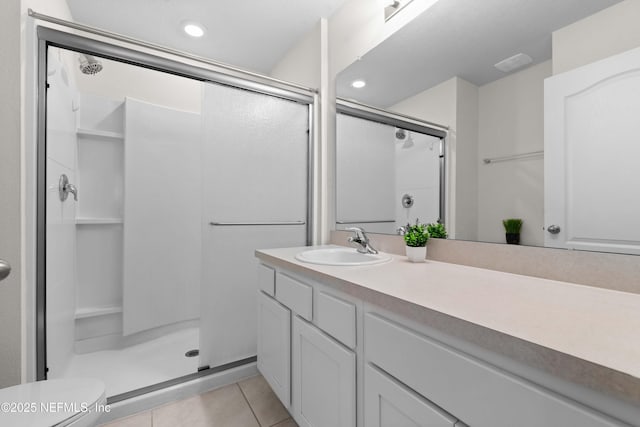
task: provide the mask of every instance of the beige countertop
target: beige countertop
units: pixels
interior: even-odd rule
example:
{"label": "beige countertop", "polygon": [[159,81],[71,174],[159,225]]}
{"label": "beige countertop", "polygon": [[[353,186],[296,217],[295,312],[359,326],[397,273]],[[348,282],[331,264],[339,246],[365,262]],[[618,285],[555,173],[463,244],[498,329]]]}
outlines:
{"label": "beige countertop", "polygon": [[[474,330],[463,331],[459,335],[472,338],[475,342],[553,374],[634,403],[640,403],[640,295],[617,291],[433,261],[410,263],[404,256],[392,255],[392,261],[380,265],[352,267],[309,264],[294,259],[297,253],[308,247],[256,250],[256,256],[264,262],[292,270],[384,306],[402,307],[401,303],[406,304],[406,314],[424,319],[439,313],[460,320]],[[483,334],[487,342],[483,343]]]}

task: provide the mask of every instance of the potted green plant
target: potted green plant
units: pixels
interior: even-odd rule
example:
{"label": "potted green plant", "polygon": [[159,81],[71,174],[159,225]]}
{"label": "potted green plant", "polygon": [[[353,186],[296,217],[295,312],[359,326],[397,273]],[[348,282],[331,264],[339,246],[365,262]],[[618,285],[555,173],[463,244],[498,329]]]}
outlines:
{"label": "potted green plant", "polygon": [[430,238],[437,238],[446,239],[448,236],[447,232],[443,224],[438,222],[436,223],[431,223],[427,225],[427,231],[429,235]]}
{"label": "potted green plant", "polygon": [[406,252],[408,259],[412,262],[424,262],[426,258],[426,252],[427,250],[426,245],[429,238],[429,234],[427,230],[427,225],[419,223],[417,218],[415,225],[407,224],[404,235],[404,239],[406,244]]}
{"label": "potted green plant", "polygon": [[520,231],[523,223],[522,219],[512,218],[502,220],[505,231],[506,241],[509,244],[519,244],[520,240]]}

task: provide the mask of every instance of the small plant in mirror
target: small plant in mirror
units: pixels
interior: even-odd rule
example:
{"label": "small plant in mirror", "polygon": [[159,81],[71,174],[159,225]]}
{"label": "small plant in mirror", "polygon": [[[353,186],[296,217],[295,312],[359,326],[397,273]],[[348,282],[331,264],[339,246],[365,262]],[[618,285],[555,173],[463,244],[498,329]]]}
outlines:
{"label": "small plant in mirror", "polygon": [[427,225],[427,231],[430,237],[433,238],[437,238],[446,239],[448,236],[447,232],[444,225],[442,223],[436,222],[438,223],[431,223]]}
{"label": "small plant in mirror", "polygon": [[406,230],[404,235],[404,239],[407,246],[412,247],[425,247],[429,238],[429,233],[427,230],[427,224],[420,224],[418,219],[416,219],[416,223],[414,225],[408,224],[406,226]]}
{"label": "small plant in mirror", "polygon": [[506,242],[509,244],[519,244],[520,240],[520,233],[523,222],[523,219],[511,218],[509,219],[505,219],[502,221],[505,231]]}

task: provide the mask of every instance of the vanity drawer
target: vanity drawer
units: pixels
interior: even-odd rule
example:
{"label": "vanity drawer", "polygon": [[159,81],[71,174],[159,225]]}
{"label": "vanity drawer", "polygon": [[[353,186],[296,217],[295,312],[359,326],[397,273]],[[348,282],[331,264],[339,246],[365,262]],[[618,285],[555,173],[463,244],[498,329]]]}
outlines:
{"label": "vanity drawer", "polygon": [[286,275],[281,273],[277,273],[276,282],[276,289],[275,293],[276,299],[300,316],[309,321],[312,321],[312,298],[313,292],[311,286],[301,282]]}
{"label": "vanity drawer", "polygon": [[262,264],[259,264],[257,273],[258,279],[258,288],[267,294],[271,296],[275,296],[275,271],[273,268],[266,266]]}
{"label": "vanity drawer", "polygon": [[350,348],[355,349],[356,345],[356,305],[338,298],[320,290],[316,296],[316,325],[321,329]]}
{"label": "vanity drawer", "polygon": [[521,427],[532,427],[558,425],[589,427],[620,426],[616,422],[579,404],[474,358],[389,320],[375,314],[367,313],[365,317],[365,359],[374,364],[457,418],[472,426],[510,427],[514,425]]}
{"label": "vanity drawer", "polygon": [[420,427],[456,427],[457,420],[452,416],[383,372],[368,363],[365,367],[365,388],[364,392],[365,424],[368,427],[413,426]]}

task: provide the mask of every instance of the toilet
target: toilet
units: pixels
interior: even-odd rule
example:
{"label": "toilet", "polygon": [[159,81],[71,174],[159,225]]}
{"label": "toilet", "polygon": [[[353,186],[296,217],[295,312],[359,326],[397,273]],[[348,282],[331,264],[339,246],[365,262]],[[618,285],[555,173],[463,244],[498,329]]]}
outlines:
{"label": "toilet", "polygon": [[77,378],[79,379],[57,379],[28,383],[0,389],[0,425],[4,427],[48,427],[53,426],[60,427],[64,426],[83,427],[96,426],[106,407],[105,384],[98,379]]}

